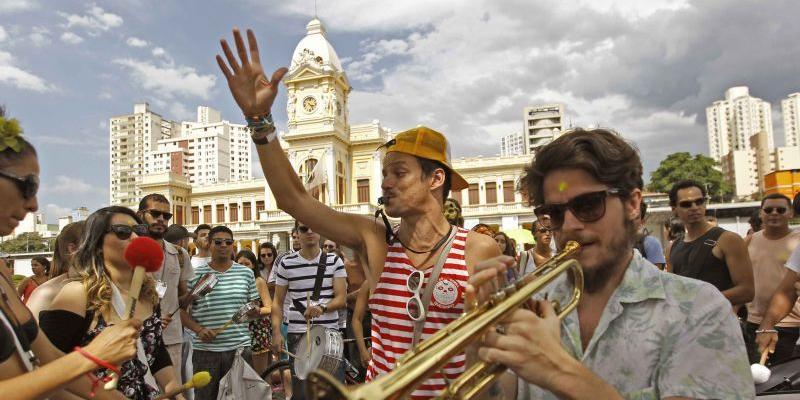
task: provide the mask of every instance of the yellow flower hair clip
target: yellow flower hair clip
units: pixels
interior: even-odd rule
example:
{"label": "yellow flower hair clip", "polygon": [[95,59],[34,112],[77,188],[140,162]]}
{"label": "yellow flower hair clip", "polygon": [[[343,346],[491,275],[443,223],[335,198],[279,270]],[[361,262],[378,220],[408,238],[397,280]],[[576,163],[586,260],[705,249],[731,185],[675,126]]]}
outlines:
{"label": "yellow flower hair clip", "polygon": [[21,128],[18,120],[13,118],[8,119],[4,117],[0,117],[0,152],[9,148],[18,153],[22,151],[23,145],[21,140],[22,128]]}

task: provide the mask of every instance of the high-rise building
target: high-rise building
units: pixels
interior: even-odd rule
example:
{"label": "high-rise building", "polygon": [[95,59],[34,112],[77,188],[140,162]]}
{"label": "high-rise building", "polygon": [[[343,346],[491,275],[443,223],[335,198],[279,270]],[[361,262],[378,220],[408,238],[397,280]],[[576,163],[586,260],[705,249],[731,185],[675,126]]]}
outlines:
{"label": "high-rise building", "polygon": [[251,149],[249,134],[245,125],[235,124],[222,120],[220,112],[209,107],[199,106],[197,112],[197,122],[183,122],[180,126],[180,132],[170,138],[158,140],[157,150],[150,153],[146,159],[145,167],[147,174],[171,172],[186,176],[190,184],[195,185],[244,181],[252,178]]}
{"label": "high-rise building", "polygon": [[783,122],[785,137],[785,146],[800,146],[800,93],[792,93],[781,101]]}
{"label": "high-rise building", "polygon": [[750,96],[748,88],[744,86],[729,88],[725,93],[725,99],[713,102],[706,110],[709,148],[709,154],[714,160],[719,162],[730,152],[736,150],[747,151],[750,147],[750,137],[760,132],[765,133],[770,152],[774,146],[770,104],[762,99]]}
{"label": "high-rise building", "polygon": [[524,123],[523,132],[526,152],[530,154],[536,149],[549,143],[560,135],[564,128],[563,120],[564,116],[564,106],[560,104],[547,104],[537,106],[525,107],[523,118]]}
{"label": "high-rise building", "polygon": [[500,153],[501,157],[527,154],[526,153],[525,139],[521,133],[514,133],[501,137]]}
{"label": "high-rise building", "polygon": [[152,151],[156,150],[158,140],[169,138],[174,131],[178,129],[178,125],[151,111],[147,103],[136,103],[132,114],[112,117],[109,124],[110,144],[110,204],[116,205],[133,206],[138,205],[138,200],[142,194],[138,186],[145,172],[145,159]]}

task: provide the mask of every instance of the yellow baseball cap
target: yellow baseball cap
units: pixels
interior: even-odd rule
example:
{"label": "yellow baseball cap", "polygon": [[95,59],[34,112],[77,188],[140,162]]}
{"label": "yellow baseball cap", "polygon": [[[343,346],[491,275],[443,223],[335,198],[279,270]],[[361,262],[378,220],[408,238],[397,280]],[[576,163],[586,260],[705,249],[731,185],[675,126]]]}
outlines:
{"label": "yellow baseball cap", "polygon": [[387,152],[399,152],[439,162],[445,166],[450,173],[451,179],[451,190],[458,190],[466,189],[469,186],[465,179],[452,168],[449,144],[443,134],[424,126],[420,126],[403,132],[398,133],[395,138],[385,144]]}

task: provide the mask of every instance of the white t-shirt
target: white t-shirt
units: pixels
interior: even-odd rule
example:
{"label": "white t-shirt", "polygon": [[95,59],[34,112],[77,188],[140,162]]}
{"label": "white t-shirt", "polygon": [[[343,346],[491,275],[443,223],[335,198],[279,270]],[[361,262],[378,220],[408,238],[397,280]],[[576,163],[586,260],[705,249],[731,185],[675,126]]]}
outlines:
{"label": "white t-shirt", "polygon": [[796,273],[800,274],[800,246],[793,250],[791,254],[785,264],[785,267],[795,272]]}
{"label": "white t-shirt", "polygon": [[197,268],[201,266],[207,265],[211,260],[211,257],[201,257],[195,256],[191,258],[191,263],[193,268]]}

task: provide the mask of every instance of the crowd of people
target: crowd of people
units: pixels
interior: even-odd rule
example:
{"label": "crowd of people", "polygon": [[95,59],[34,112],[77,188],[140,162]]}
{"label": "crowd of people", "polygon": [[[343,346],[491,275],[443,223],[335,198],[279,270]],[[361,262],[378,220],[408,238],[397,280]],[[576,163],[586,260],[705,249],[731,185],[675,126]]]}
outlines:
{"label": "crowd of people", "polygon": [[[447,195],[469,185],[451,166],[447,138],[424,125],[399,133],[384,146],[381,208],[374,217],[339,212],[318,201],[305,188],[277,139],[271,111],[285,67],[265,76],[254,34],[248,30],[246,42],[235,28],[235,53],[224,39],[218,64],[249,126],[265,177],[279,207],[296,219],[288,252],[280,254],[273,242],[237,250],[235,234],[226,226],[199,225],[192,231],[173,223],[170,199],[158,193],[145,194],[136,210],[112,205],[93,212],[87,220],[69,225],[57,237],[53,259],[35,258],[32,263],[33,275],[15,287],[5,266],[0,279],[0,399],[81,398],[149,400],[164,392],[176,399],[218,399],[224,380],[241,359],[287,398],[306,399],[305,376],[294,373],[308,364],[264,375],[269,368],[287,360],[291,366],[309,346],[312,331],[321,331],[341,350],[342,360],[327,372],[343,383],[369,382],[397,371],[402,356],[483,302],[497,289],[497,281],[526,275],[548,262],[572,240],[581,246],[574,256],[584,271],[583,293],[575,310],[559,319],[552,303],[568,304],[575,282],[564,277],[498,323],[408,391],[412,399],[434,398],[477,360],[501,364],[509,369],[481,395],[485,398],[512,399],[546,398],[611,399],[623,398],[728,399],[755,397],[749,365],[766,356],[773,365],[793,357],[800,327],[800,307],[795,286],[800,279],[800,234],[788,227],[800,201],[780,194],[765,195],[745,239],[707,219],[705,185],[691,180],[676,182],[668,194],[673,217],[663,225],[664,245],[646,229],[647,207],[642,198],[642,165],[637,150],[610,129],[572,129],[541,148],[525,170],[519,188],[533,207],[532,246],[519,246],[514,238],[483,223],[465,230],[460,204]],[[0,123],[0,236],[9,235],[24,217],[38,208],[39,166],[36,151],[11,124]],[[134,289],[134,267],[125,256],[129,245],[142,236],[154,240],[164,253],[161,268],[147,275],[130,319],[124,301]],[[182,392],[180,386],[199,370],[211,374],[208,386]]]}

